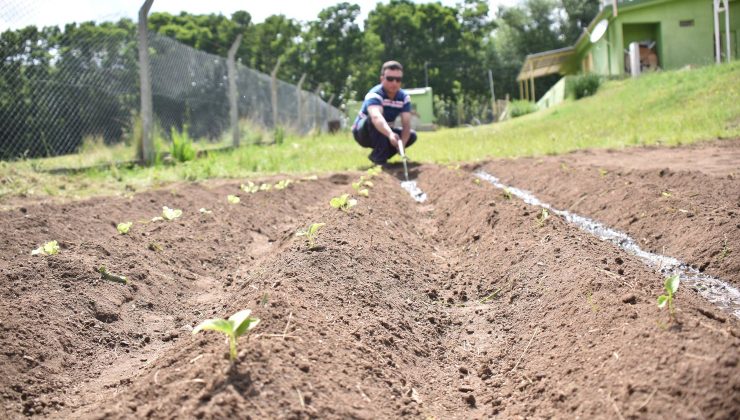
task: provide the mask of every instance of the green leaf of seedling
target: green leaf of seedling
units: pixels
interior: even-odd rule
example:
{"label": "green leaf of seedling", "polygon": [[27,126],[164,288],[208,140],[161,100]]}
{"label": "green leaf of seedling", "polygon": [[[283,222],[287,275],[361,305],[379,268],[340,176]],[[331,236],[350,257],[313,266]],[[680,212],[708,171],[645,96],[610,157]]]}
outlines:
{"label": "green leaf of seedling", "polygon": [[358,195],[365,197],[369,197],[369,190],[366,188],[358,191]]}
{"label": "green leaf of seedling", "polygon": [[117,226],[117,231],[121,234],[127,234],[133,224],[133,222],[122,222],[124,223],[119,223]]}
{"label": "green leaf of seedling", "polygon": [[665,306],[668,301],[668,296],[664,295],[660,295],[657,300],[657,304],[659,308],[663,308]]}
{"label": "green leaf of seedling", "polygon": [[671,295],[675,294],[679,286],[680,281],[679,274],[674,274],[674,275],[667,278],[666,279],[664,285],[665,290],[669,292]]}
{"label": "green leaf of seedling", "polygon": [[236,204],[240,203],[240,197],[235,195],[228,195],[227,197],[227,201],[231,204]]}
{"label": "green leaf of seedling", "polygon": [[353,189],[357,191],[358,190],[361,188],[362,184],[362,182],[360,181],[356,182],[354,182],[351,184]]}
{"label": "green leaf of seedling", "polygon": [[331,207],[339,209],[346,201],[347,200],[342,200],[342,198],[340,197],[335,197],[331,199],[330,203]]}
{"label": "green leaf of seedling", "polygon": [[372,188],[374,187],[374,183],[371,181],[367,180],[363,182],[363,185],[367,187]]}
{"label": "green leaf of seedling", "polygon": [[57,240],[52,240],[54,241],[50,241],[35,249],[30,253],[33,255],[54,255],[58,254],[60,249]]}
{"label": "green leaf of seedling", "polygon": [[233,331],[232,323],[226,320],[222,319],[209,319],[204,321],[197,326],[193,329],[192,334],[195,334],[201,331],[218,331],[228,335],[232,335]]}
{"label": "green leaf of seedling", "polygon": [[315,235],[324,225],[325,227],[325,223],[312,223],[308,230],[308,234],[311,235]]}
{"label": "green leaf of seedling", "polygon": [[260,320],[256,318],[250,317],[251,310],[247,309],[238,312],[233,315],[229,317],[229,321],[232,325],[233,332],[237,338],[242,335],[246,332],[256,327]]}
{"label": "green leaf of seedling", "polygon": [[163,206],[162,215],[162,219],[170,221],[179,218],[182,214],[182,210],[178,209],[172,209],[166,206]]}
{"label": "green leaf of seedling", "polygon": [[259,190],[262,191],[269,191],[272,189],[272,185],[267,183],[263,183],[259,186]]}

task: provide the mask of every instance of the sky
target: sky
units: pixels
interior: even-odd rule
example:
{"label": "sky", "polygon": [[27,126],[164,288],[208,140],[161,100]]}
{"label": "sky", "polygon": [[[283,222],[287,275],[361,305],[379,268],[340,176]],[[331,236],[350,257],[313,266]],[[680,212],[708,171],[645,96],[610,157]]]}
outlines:
{"label": "sky", "polygon": [[[143,0],[0,0],[0,32],[29,25],[45,26],[93,20],[98,21],[114,21],[126,16],[135,20]],[[154,0],[152,11],[176,14],[183,10],[193,14],[221,13],[227,16],[237,10],[247,10],[255,23],[263,22],[266,17],[275,14],[282,14],[300,21],[314,20],[322,9],[344,1],[360,5],[361,9],[360,23],[364,20],[370,10],[374,9],[377,2],[387,3],[387,0],[295,0],[279,1],[261,0],[256,1],[248,0]],[[513,5],[519,0],[489,0],[490,8],[495,11],[499,5]],[[442,4],[452,6],[463,0],[439,0]],[[432,2],[413,0],[417,3]]]}

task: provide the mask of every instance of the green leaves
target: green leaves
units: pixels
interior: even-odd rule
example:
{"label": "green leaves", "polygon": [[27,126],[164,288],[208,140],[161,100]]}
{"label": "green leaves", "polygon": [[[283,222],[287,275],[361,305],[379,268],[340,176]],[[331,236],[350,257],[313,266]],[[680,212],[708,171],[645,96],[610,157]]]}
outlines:
{"label": "green leaves", "polygon": [[288,179],[284,179],[286,180],[282,180],[275,184],[274,188],[277,190],[282,190],[288,187],[292,182],[292,180]]}
{"label": "green leaves", "polygon": [[505,200],[510,200],[512,199],[512,195],[511,191],[507,188],[506,187],[503,191],[502,195]]}
{"label": "green leaves", "polygon": [[547,219],[549,219],[549,212],[546,208],[542,208],[541,212],[538,216],[536,220],[539,227],[543,227]]}
{"label": "green leaves", "polygon": [[679,287],[680,282],[680,278],[679,274],[675,274],[665,279],[664,284],[664,289],[667,294],[665,295],[660,295],[657,299],[657,306],[661,309],[667,305],[669,309],[669,313],[671,318],[675,320],[675,309],[673,304],[674,296],[677,291]]}
{"label": "green leaves", "polygon": [[121,234],[127,234],[132,226],[134,222],[122,222],[124,223],[119,223],[117,226],[117,231]]}
{"label": "green leaves", "polygon": [[128,284],[128,279],[124,276],[116,275],[109,272],[105,266],[100,266],[97,271],[101,274],[102,278],[106,280],[115,282],[123,284]]}
{"label": "green leaves", "polygon": [[208,330],[221,332],[229,337],[230,357],[232,364],[236,359],[237,353],[236,343],[238,338],[255,328],[259,324],[260,319],[254,317],[250,317],[251,313],[251,309],[245,309],[234,314],[226,320],[218,318],[205,320],[198,325],[193,329],[192,334]]}
{"label": "green leaves", "polygon": [[235,195],[228,195],[227,197],[227,201],[231,204],[236,204],[240,203],[240,197]]}
{"label": "green leaves", "polygon": [[342,194],[341,196],[332,198],[330,202],[331,207],[336,208],[345,212],[349,212],[349,210],[357,204],[357,200],[350,198],[349,194]]}
{"label": "green leaves", "polygon": [[305,230],[301,230],[296,233],[296,236],[306,236],[307,240],[308,249],[315,249],[315,242],[317,238],[319,230],[326,224],[324,223],[313,223]]}
{"label": "green leaves", "polygon": [[365,197],[369,197],[369,190],[366,188],[358,191],[358,195]]}
{"label": "green leaves", "polygon": [[172,209],[166,206],[163,206],[162,215],[162,219],[170,221],[176,219],[182,216],[182,210],[178,209]]}
{"label": "green leaves", "polygon": [[35,249],[31,253],[31,255],[54,255],[58,254],[60,249],[57,241],[53,240],[45,243],[45,244]]}
{"label": "green leaves", "polygon": [[246,185],[245,183],[240,185],[240,189],[246,192],[251,193],[255,193],[259,191],[260,189],[256,184],[251,181],[247,181]]}

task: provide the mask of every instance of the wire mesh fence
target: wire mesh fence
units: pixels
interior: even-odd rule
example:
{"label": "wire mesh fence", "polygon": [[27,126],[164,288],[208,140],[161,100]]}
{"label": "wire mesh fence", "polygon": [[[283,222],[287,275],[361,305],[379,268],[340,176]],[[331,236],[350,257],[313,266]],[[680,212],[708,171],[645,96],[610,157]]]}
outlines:
{"label": "wire mesh fence", "polygon": [[[39,28],[32,26],[19,27],[13,22],[27,19],[34,9],[22,1],[16,1],[0,11],[0,85],[0,160],[56,156],[79,152],[86,141],[95,139],[109,145],[136,141],[140,96],[137,35],[136,22],[122,18],[116,22],[68,24],[61,28],[53,26]],[[179,131],[187,130],[190,137],[214,142],[223,141],[231,130],[227,58],[197,50],[165,36],[150,32],[148,36],[154,118],[158,134],[166,140],[173,129]],[[268,129],[280,126],[300,133],[326,129],[328,120],[342,120],[342,113],[314,93],[299,90],[296,86],[278,80],[274,87],[270,76],[236,63],[236,82],[238,117]],[[278,101],[274,108],[273,97]]]}

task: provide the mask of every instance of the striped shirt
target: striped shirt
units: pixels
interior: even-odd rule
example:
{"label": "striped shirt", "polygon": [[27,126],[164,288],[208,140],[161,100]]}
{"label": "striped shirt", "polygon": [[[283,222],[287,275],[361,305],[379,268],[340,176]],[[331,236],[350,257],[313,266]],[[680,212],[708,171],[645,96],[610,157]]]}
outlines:
{"label": "striped shirt", "polygon": [[403,112],[411,112],[411,106],[410,97],[402,88],[398,91],[393,99],[389,99],[381,84],[377,84],[366,95],[361,108],[353,125],[354,129],[360,121],[368,117],[368,106],[375,105],[383,106],[383,115],[386,121],[390,123],[396,120],[399,114]]}

